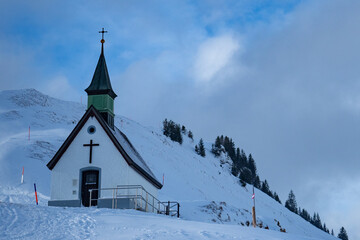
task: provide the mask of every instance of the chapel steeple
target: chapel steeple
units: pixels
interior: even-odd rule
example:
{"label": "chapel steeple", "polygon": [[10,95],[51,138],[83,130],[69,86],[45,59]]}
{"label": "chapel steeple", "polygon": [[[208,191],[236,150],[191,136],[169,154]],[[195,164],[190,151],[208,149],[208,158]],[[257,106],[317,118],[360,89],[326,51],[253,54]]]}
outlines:
{"label": "chapel steeple", "polygon": [[111,86],[110,78],[108,72],[104,55],[104,44],[105,42],[104,37],[104,33],[108,32],[104,30],[104,28],[101,29],[103,30],[98,32],[102,33],[101,46],[101,52],[93,77],[91,83],[87,89],[85,89],[88,95],[88,109],[92,105],[97,109],[108,124],[112,129],[114,126],[114,100],[117,96],[113,90]]}

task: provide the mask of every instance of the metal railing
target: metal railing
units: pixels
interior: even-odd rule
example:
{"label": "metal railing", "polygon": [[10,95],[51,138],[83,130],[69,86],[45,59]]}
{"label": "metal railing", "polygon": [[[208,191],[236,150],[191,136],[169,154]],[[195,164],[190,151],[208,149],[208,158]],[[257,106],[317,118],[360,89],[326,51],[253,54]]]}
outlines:
{"label": "metal railing", "polygon": [[[147,212],[151,212],[168,215],[180,217],[180,204],[174,201],[162,202],[150,193],[141,185],[119,185],[115,188],[109,188],[91,189],[89,190],[90,194],[89,198],[89,206],[92,206],[92,201],[97,201],[103,199],[111,199],[111,209],[118,209],[118,201],[121,199],[129,199],[133,203],[133,207],[135,210],[139,210]],[[100,196],[96,199],[92,199],[92,191],[97,191],[103,196]],[[107,195],[109,197],[102,197]]]}

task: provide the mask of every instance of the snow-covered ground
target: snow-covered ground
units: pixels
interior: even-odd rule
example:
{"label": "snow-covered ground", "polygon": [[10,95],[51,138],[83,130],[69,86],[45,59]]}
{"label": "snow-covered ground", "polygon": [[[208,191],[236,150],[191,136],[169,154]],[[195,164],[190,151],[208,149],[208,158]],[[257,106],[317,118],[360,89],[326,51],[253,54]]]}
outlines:
{"label": "snow-covered ground", "polygon": [[[114,123],[127,135],[159,180],[165,175],[165,184],[158,197],[163,201],[172,200],[180,202],[181,219],[127,210],[117,210],[89,208],[55,208],[46,206],[50,190],[50,172],[46,165],[74,127],[85,111],[85,106],[75,103],[55,99],[32,90],[4,91],[0,93],[0,172],[0,239],[106,239],[110,238],[129,239],[335,239],[334,237],[316,228],[263,193],[256,190],[257,222],[269,227],[269,230],[244,226],[247,221],[251,222],[252,191],[251,186],[241,187],[237,178],[230,174],[230,164],[224,156],[220,159],[214,157],[209,151],[210,143],[206,145],[207,150],[205,159],[194,152],[194,147],[200,137],[195,135],[194,142],[184,135],[184,143],[180,145],[163,136],[160,128],[148,128],[124,117],[117,116]],[[36,183],[39,194],[39,206],[34,205],[33,184]],[[25,167],[25,183],[20,185],[21,167]],[[281,234],[279,225],[288,232]],[[28,137],[28,129],[30,125],[31,131],[30,141]]]}
{"label": "snow-covered ground", "polygon": [[185,220],[170,217],[166,216],[140,212],[133,210],[122,210],[102,209],[92,208],[88,209],[82,208],[62,208],[6,203],[0,203],[0,214],[2,217],[0,220],[0,238],[3,239],[134,239],[138,240],[145,239],[167,240],[172,239],[184,240],[221,239],[225,240],[236,239],[256,240],[260,239],[273,240],[314,240],[319,238],[306,237],[288,233],[281,233],[276,231],[243,227],[236,225],[224,225]]}

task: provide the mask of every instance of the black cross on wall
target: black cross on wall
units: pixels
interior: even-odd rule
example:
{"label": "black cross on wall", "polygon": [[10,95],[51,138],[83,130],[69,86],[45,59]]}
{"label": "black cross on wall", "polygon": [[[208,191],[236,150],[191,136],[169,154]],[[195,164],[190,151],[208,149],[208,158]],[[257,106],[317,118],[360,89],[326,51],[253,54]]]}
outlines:
{"label": "black cross on wall", "polygon": [[90,151],[89,162],[91,165],[92,161],[92,147],[95,146],[99,146],[99,144],[95,144],[95,142],[93,145],[93,140],[90,140],[90,144],[83,144],[84,147],[90,147]]}

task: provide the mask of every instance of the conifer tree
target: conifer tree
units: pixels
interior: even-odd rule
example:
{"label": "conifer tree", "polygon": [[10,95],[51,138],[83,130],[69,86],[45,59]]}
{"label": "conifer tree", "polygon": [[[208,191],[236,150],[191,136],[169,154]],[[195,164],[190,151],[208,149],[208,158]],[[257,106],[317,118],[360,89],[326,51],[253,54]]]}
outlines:
{"label": "conifer tree", "polygon": [[163,122],[163,134],[168,137],[173,141],[175,141],[181,144],[182,144],[183,139],[182,138],[180,126],[181,125],[177,124],[171,120],[169,122],[166,118]]}
{"label": "conifer tree", "polygon": [[311,222],[311,217],[309,213],[308,214],[307,210],[303,209],[301,210],[303,211],[299,212],[300,216],[306,220],[306,221]]}
{"label": "conifer tree", "polygon": [[198,153],[199,153],[199,150],[197,145],[195,145],[195,152]]}
{"label": "conifer tree", "polygon": [[258,175],[256,175],[256,176],[253,183],[254,187],[255,187],[259,189],[261,188],[261,183],[260,179]]}
{"label": "conifer tree", "polygon": [[238,171],[238,170],[235,165],[233,165],[231,171],[232,175],[237,177],[239,172]]}
{"label": "conifer tree", "polygon": [[295,213],[297,213],[297,205],[295,196],[292,190],[291,190],[288,197],[288,200],[286,200],[285,205],[285,207],[289,209],[291,211]]}
{"label": "conifer tree", "polygon": [[215,144],[212,145],[212,147],[211,151],[215,156],[216,157],[220,156],[222,147],[221,148],[221,144],[220,137],[218,136],[215,141]]}
{"label": "conifer tree", "polygon": [[262,182],[261,189],[260,190],[265,193],[269,195],[270,190],[267,180],[266,179]]}
{"label": "conifer tree", "polygon": [[205,157],[206,153],[205,152],[204,144],[203,143],[203,139],[201,138],[199,142],[199,155],[203,157]]}
{"label": "conifer tree", "polygon": [[188,135],[189,138],[193,140],[193,135],[192,131],[189,130]]}
{"label": "conifer tree", "polygon": [[334,237],[334,233],[333,228],[331,231],[331,235],[333,235]]}
{"label": "conifer tree", "polygon": [[243,167],[246,167],[248,165],[247,158],[247,157],[243,149],[241,151],[240,165]]}
{"label": "conifer tree", "polygon": [[222,134],[220,137],[221,145],[225,146],[224,145],[224,136]]}
{"label": "conifer tree", "polygon": [[346,231],[344,227],[341,227],[340,231],[338,235],[338,239],[339,238],[343,240],[348,240],[348,236]]}
{"label": "conifer tree", "polygon": [[182,124],[181,131],[183,134],[186,134],[186,127],[183,125]]}
{"label": "conifer tree", "polygon": [[274,194],[274,199],[281,204],[282,204],[280,199],[277,193],[275,191]]}
{"label": "conifer tree", "polygon": [[252,156],[253,155],[249,154],[248,161],[248,167],[250,170],[252,174],[252,178],[255,180],[257,174],[257,170],[256,166],[255,161]]}
{"label": "conifer tree", "polygon": [[240,179],[245,182],[250,184],[252,183],[251,172],[249,169],[245,167],[245,168],[242,169],[240,173]]}
{"label": "conifer tree", "polygon": [[314,212],[313,225],[320,229],[322,229],[322,225],[320,217],[318,213],[315,214]]}
{"label": "conifer tree", "polygon": [[169,126],[169,125],[167,120],[166,118],[163,122],[163,134],[168,137],[169,135],[170,137]]}

